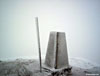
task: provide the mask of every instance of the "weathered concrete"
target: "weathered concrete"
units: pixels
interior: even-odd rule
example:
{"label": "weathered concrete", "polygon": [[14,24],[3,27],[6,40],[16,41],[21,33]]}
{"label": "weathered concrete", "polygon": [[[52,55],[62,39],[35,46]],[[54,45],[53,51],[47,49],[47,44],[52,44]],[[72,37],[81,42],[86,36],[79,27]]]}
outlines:
{"label": "weathered concrete", "polygon": [[45,63],[46,67],[53,69],[54,69],[68,68],[69,67],[68,56],[67,51],[67,47],[65,33],[63,32],[51,32],[50,34],[49,41],[48,45],[47,52],[45,60]]}

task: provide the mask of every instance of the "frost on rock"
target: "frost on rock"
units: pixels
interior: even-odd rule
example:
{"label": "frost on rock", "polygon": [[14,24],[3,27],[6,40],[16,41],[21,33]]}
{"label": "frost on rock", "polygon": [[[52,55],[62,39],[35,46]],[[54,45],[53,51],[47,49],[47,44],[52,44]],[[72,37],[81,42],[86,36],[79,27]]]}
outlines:
{"label": "frost on rock", "polygon": [[[27,60],[21,59],[22,60],[18,59],[20,60],[10,61],[8,62],[7,60],[6,62],[4,61],[0,62],[0,76],[82,76],[86,76],[86,74],[98,74],[98,76],[100,76],[100,67],[94,65],[94,66],[93,68],[89,68],[88,66],[91,66],[92,64],[93,63],[86,62],[81,59],[79,59],[75,58],[77,59],[73,58],[74,59],[70,58],[73,59],[70,61],[77,64],[73,64],[73,66],[71,62],[72,68],[72,70],[70,75],[69,75],[67,71],[69,70],[67,69],[57,70],[53,70],[53,71],[43,68],[42,69],[42,73],[40,73],[39,68],[39,62],[37,60],[33,60],[29,59],[31,60]],[[87,65],[87,67],[85,70],[83,67],[85,65]],[[79,66],[79,65],[83,65],[83,66]],[[90,64],[85,64],[88,63]]]}
{"label": "frost on rock", "polygon": [[31,76],[32,73],[28,70],[26,68],[23,64],[24,63],[16,62],[18,61],[15,61],[11,62],[4,62],[0,63],[0,76]]}

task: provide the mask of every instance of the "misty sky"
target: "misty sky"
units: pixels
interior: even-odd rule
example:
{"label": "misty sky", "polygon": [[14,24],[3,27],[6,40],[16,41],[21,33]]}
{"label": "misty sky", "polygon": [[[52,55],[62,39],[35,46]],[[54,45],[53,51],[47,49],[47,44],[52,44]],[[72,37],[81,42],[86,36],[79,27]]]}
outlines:
{"label": "misty sky", "polygon": [[96,63],[100,63],[100,0],[42,0],[0,0],[0,59],[17,58],[38,58],[37,36],[36,33],[35,17],[37,17],[39,18],[40,35],[42,52],[42,58],[44,58],[46,53],[47,45],[50,31],[62,31],[66,32],[66,34],[67,44],[69,57],[73,58],[74,57],[84,58],[89,60],[91,61],[95,61]]}

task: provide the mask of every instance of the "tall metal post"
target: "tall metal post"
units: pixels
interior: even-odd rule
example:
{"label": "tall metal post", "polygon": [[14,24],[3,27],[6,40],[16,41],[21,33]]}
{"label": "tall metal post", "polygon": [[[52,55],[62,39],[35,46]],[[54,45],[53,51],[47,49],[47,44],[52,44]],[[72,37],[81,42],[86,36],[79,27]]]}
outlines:
{"label": "tall metal post", "polygon": [[38,17],[35,18],[36,22],[37,34],[38,42],[38,46],[39,56],[40,68],[40,72],[42,72],[42,67],[41,54],[41,50],[40,41],[39,28]]}

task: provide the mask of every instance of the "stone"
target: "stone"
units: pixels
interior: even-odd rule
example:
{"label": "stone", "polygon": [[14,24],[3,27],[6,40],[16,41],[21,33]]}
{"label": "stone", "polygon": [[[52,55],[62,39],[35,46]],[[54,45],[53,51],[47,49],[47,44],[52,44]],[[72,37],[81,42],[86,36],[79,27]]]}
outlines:
{"label": "stone", "polygon": [[49,40],[47,50],[45,61],[45,65],[47,68],[54,69],[68,68],[69,66],[68,55],[67,50],[66,37],[64,32],[50,32]]}

